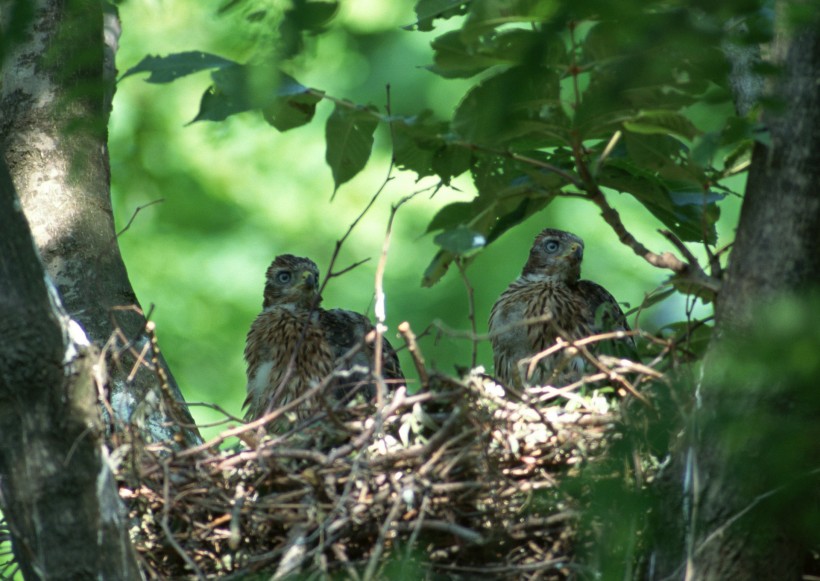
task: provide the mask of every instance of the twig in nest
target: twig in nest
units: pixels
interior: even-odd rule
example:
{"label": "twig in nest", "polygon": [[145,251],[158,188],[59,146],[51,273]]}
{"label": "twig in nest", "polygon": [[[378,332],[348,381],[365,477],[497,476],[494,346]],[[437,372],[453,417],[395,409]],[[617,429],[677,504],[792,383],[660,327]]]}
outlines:
{"label": "twig in nest", "polygon": [[168,523],[171,508],[173,505],[170,496],[170,483],[171,479],[167,462],[163,460],[162,465],[164,474],[163,487],[163,510],[160,524],[166,536],[168,542],[191,570],[196,575],[197,579],[205,579],[205,575],[195,562],[179,544],[175,538]]}
{"label": "twig in nest", "polygon": [[[335,449],[328,457],[328,462],[332,462],[341,457],[345,456],[354,450],[359,449],[369,441],[376,429],[377,424],[374,420],[364,432],[348,444]],[[394,393],[393,400],[389,406],[384,410],[384,417],[388,417],[391,415],[404,404],[406,391],[406,386],[399,386]]]}
{"label": "twig in nest", "polygon": [[423,355],[417,343],[416,338],[408,322],[404,321],[398,326],[398,330],[404,339],[412,358],[423,389],[429,388],[429,376],[428,376]]}
{"label": "twig in nest", "polygon": [[654,409],[652,405],[622,374],[618,373],[613,370],[606,367],[596,356],[592,354],[586,346],[582,345],[575,345],[574,342],[570,344],[576,347],[589,362],[593,364],[601,373],[605,373],[610,381],[615,382],[623,388],[634,397],[650,409]]}
{"label": "twig in nest", "polygon": [[288,544],[271,581],[276,581],[287,578],[291,574],[295,572],[300,568],[306,557],[306,539],[307,527],[302,524],[297,524],[291,530],[288,537]]}
{"label": "twig in nest", "polygon": [[333,376],[331,373],[315,386],[287,404],[263,415],[255,420],[246,424],[224,431],[211,440],[202,444],[187,449],[179,452],[178,456],[183,457],[193,456],[212,448],[215,448],[231,437],[239,437],[247,432],[251,432],[265,426],[314,396],[318,393],[326,388]]}
{"label": "twig in nest", "polygon": [[[422,529],[447,533],[459,537],[469,543],[479,545],[485,544],[486,540],[482,535],[466,527],[461,526],[457,524],[440,520],[426,520],[418,526]],[[400,531],[413,530],[417,523],[398,523],[396,528]]]}
{"label": "twig in nest", "polygon": [[374,546],[363,576],[363,581],[370,581],[375,578],[376,571],[383,553],[386,537],[391,528],[395,526],[403,500],[400,491],[395,491],[395,499],[391,508],[388,514],[379,530],[378,538]]}
{"label": "twig in nest", "polygon": [[638,335],[639,331],[612,331],[598,334],[572,341],[568,341],[563,339],[550,347],[524,360],[528,361],[527,374],[528,377],[532,376],[539,361],[571,346],[575,347],[612,339],[620,339],[625,337]]}

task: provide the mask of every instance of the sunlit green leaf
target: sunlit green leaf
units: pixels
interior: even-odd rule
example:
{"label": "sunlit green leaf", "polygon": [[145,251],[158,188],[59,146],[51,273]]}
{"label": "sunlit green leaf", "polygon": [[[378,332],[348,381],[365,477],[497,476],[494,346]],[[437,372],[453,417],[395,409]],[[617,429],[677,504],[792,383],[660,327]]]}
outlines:
{"label": "sunlit green leaf", "polygon": [[370,156],[374,139],[374,134],[378,121],[373,108],[363,109],[352,109],[337,104],[327,122],[325,135],[327,147],[326,152],[326,162],[331,168],[336,190],[342,184],[350,180],[364,168]]}
{"label": "sunlit green leaf", "polygon": [[677,112],[664,110],[657,110],[655,111],[642,111],[636,116],[624,121],[623,125],[628,130],[636,133],[647,134],[653,134],[672,135],[684,138],[690,140],[694,138],[699,132],[689,119]]}
{"label": "sunlit green leaf", "polygon": [[150,73],[146,81],[150,83],[167,83],[188,75],[205,70],[217,69],[225,67],[238,66],[236,62],[213,54],[197,51],[188,51],[190,52],[177,53],[165,56],[146,56],[136,65],[125,72],[120,78],[120,81],[132,75],[144,72]]}
{"label": "sunlit green leaf", "polygon": [[744,162],[750,161],[754,145],[752,141],[742,142],[734,149],[729,152],[723,159],[723,165],[726,170],[729,170]]}

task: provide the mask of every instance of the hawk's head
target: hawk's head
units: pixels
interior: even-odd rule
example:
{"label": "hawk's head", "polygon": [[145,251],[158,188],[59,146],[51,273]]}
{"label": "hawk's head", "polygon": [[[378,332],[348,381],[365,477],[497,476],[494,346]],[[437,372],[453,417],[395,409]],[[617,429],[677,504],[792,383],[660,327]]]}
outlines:
{"label": "hawk's head", "polygon": [[267,270],[264,294],[263,309],[275,305],[291,305],[309,309],[317,307],[321,299],[318,294],[319,278],[319,272],[315,263],[310,259],[287,254],[276,257]]}
{"label": "hawk's head", "polygon": [[529,257],[522,271],[522,276],[531,275],[540,276],[563,282],[576,282],[579,278],[584,246],[582,239],[568,232],[552,229],[545,229],[537,235],[530,251]]}

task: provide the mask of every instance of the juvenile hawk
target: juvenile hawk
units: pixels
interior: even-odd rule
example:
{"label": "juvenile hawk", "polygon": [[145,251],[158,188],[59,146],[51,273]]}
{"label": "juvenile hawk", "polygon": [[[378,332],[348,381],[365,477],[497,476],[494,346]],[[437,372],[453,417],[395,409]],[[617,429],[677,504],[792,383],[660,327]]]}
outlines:
{"label": "juvenile hawk", "polygon": [[[319,307],[322,298],[318,295],[319,273],[316,264],[310,259],[288,255],[278,255],[267,270],[262,313],[257,316],[248,333],[244,355],[247,366],[246,420],[253,420],[276,408],[282,407],[316,385],[339,368],[329,384],[326,392],[339,399],[351,396],[359,386],[367,396],[372,398],[373,386],[369,376],[375,350],[372,343],[365,342],[365,336],[374,328],[369,320],[361,314],[338,309],[327,311]],[[382,361],[382,374],[389,382],[403,379],[397,356],[389,342],[383,338]],[[313,401],[299,407],[296,412],[305,417],[317,404]],[[357,353],[344,361],[344,355],[357,344],[362,346]]]}
{"label": "juvenile hawk", "polygon": [[[496,377],[503,383],[511,386],[554,384],[567,384],[577,380],[584,374],[585,362],[580,356],[568,360],[562,352],[542,359],[529,378],[523,376],[528,372],[526,363],[521,366],[519,362],[549,348],[559,336],[575,340],[606,331],[625,330],[629,328],[622,310],[610,293],[601,286],[591,281],[579,280],[584,247],[583,241],[572,233],[546,228],[536,237],[520,276],[502,293],[492,308],[489,323]],[[632,338],[628,337],[617,341],[630,350],[634,349]],[[599,348],[600,342],[588,346],[594,354]],[[536,318],[539,322],[523,323]]]}

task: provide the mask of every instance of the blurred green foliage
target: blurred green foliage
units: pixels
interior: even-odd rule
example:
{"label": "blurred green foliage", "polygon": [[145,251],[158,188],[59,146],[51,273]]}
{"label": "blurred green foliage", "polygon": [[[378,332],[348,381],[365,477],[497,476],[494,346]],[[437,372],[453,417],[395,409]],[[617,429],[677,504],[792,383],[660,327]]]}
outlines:
{"label": "blurred green foliage", "polygon": [[723,442],[715,448],[723,454],[714,460],[738,476],[736,485],[742,498],[754,498],[761,504],[743,525],[749,527],[766,526],[773,522],[785,522],[792,533],[806,541],[806,546],[816,547],[820,541],[820,507],[817,494],[820,476],[816,463],[820,457],[820,424],[817,420],[817,411],[820,407],[820,392],[817,388],[820,377],[820,329],[816,323],[820,318],[820,296],[816,287],[813,294],[783,296],[760,307],[752,328],[728,334],[710,355],[704,380],[710,386],[701,428],[706,441]]}
{"label": "blurred green foliage", "polygon": [[[633,3],[612,11],[599,1],[570,10],[558,2],[512,2],[503,15],[490,0],[462,4],[432,0],[419,3],[358,0],[281,5],[237,0],[218,10],[194,1],[131,0],[119,5],[123,26],[118,62],[120,71],[150,72],[162,86],[133,77],[119,80],[110,129],[112,184],[117,222],[124,226],[140,206],[163,199],[139,212],[120,241],[132,281],[144,306],[153,305],[162,346],[189,402],[214,402],[239,415],[244,394],[243,337],[260,306],[265,267],[277,253],[307,254],[326,270],[335,245],[381,186],[383,192],[343,245],[336,270],[368,257],[371,261],[329,282],[324,305],[372,312],[374,277],[391,207],[410,193],[421,192],[397,211],[385,276],[389,332],[406,319],[418,334],[437,321],[441,324],[420,342],[429,364],[447,372],[470,363],[471,341],[454,332],[469,330],[467,291],[457,269],[445,269],[450,259],[464,253],[480,334],[495,298],[520,271],[535,233],[548,226],[571,230],[587,241],[583,275],[605,285],[621,301],[635,307],[667,278],[620,243],[595,206],[577,196],[577,184],[510,155],[513,151],[573,175],[573,145],[582,144],[592,166],[616,130],[623,132],[596,180],[631,196],[607,193],[631,233],[656,252],[670,247],[657,228],[672,228],[684,240],[730,243],[740,198],[726,193],[743,189],[742,174],[723,181],[729,154],[750,139],[752,125],[734,117],[719,79],[726,64],[704,45],[720,37],[718,8],[706,10],[702,21],[682,7]],[[640,326],[652,330],[710,310],[679,294],[641,314]],[[596,19],[616,24],[633,17],[629,30],[588,23],[594,7]],[[478,362],[490,367],[489,344],[480,342]],[[204,423],[219,415],[194,407],[197,420]],[[678,71],[667,63],[681,57],[686,65]],[[394,151],[398,165],[387,177]]]}

